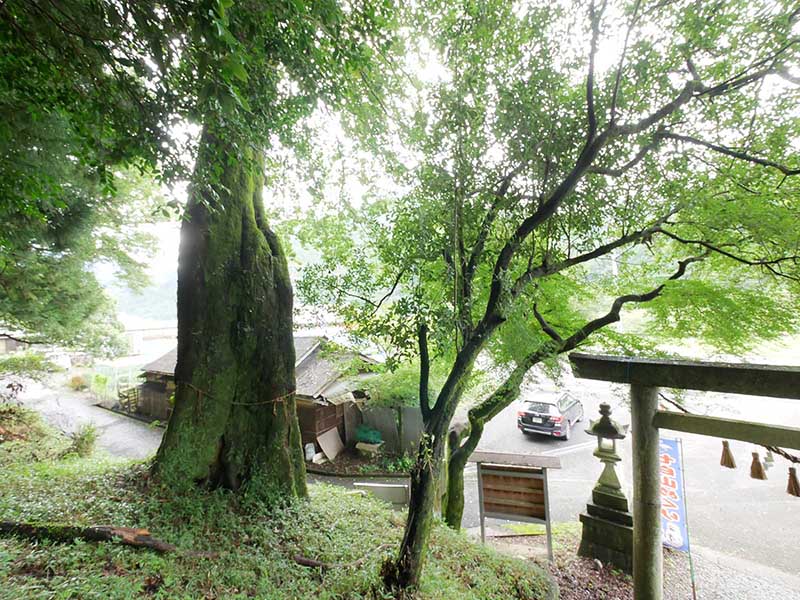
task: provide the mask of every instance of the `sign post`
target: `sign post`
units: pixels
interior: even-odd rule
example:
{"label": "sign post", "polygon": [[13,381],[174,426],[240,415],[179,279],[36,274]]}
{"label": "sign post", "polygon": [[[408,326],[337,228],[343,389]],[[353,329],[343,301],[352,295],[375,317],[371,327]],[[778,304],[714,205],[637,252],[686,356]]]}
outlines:
{"label": "sign post", "polygon": [[544,524],[546,528],[548,557],[553,562],[551,521],[547,477],[547,468],[560,468],[560,461],[557,457],[520,455],[489,452],[475,452],[469,460],[477,463],[481,536],[481,541],[485,542],[485,517]]}

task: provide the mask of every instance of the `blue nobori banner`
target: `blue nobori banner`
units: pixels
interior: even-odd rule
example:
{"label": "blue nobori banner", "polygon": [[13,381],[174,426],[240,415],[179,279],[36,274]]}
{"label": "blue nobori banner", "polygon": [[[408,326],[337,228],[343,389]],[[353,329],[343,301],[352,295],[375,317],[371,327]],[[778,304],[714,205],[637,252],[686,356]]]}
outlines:
{"label": "blue nobori banner", "polygon": [[689,552],[689,542],[686,507],[684,493],[683,473],[679,440],[661,438],[659,442],[659,476],[661,503],[661,517],[662,539],[663,545],[679,551]]}

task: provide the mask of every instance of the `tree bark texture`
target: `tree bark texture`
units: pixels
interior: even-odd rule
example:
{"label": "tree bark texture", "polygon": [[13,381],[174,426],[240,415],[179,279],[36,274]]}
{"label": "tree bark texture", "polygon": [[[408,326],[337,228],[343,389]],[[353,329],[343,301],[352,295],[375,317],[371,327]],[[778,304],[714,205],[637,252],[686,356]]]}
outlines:
{"label": "tree bark texture", "polygon": [[420,443],[417,461],[411,475],[411,490],[409,510],[403,539],[397,559],[388,561],[384,565],[383,578],[387,589],[404,593],[412,593],[418,586],[434,516],[434,507],[439,489],[438,482],[445,446],[445,437],[439,426],[427,427]]}
{"label": "tree bark texture", "polygon": [[306,495],[305,474],[295,402],[295,356],[292,331],[292,290],[285,256],[277,239],[266,223],[263,206],[263,157],[259,152],[247,149],[247,140],[222,139],[207,128],[203,132],[185,219],[182,224],[178,276],[178,350],[174,410],[155,460],[154,471],[164,480],[185,484],[200,483],[237,490],[244,486],[265,498]]}
{"label": "tree bark texture", "polygon": [[427,412],[423,411],[425,422],[425,430],[420,443],[416,463],[411,475],[411,493],[409,509],[403,540],[397,558],[384,564],[383,578],[386,588],[401,594],[410,594],[418,587],[433,521],[436,499],[440,492],[440,473],[447,446],[447,433],[452,417],[472,368],[479,346],[475,345],[461,354],[441,391],[433,409]]}
{"label": "tree bark texture", "polygon": [[463,472],[469,457],[478,445],[486,423],[493,418],[519,397],[521,385],[527,372],[539,359],[538,354],[529,357],[515,368],[501,385],[487,398],[468,412],[469,427],[467,438],[462,444],[460,435],[454,431],[450,431],[450,454],[448,459],[446,499],[442,511],[445,522],[453,529],[460,530],[464,508],[464,479]]}

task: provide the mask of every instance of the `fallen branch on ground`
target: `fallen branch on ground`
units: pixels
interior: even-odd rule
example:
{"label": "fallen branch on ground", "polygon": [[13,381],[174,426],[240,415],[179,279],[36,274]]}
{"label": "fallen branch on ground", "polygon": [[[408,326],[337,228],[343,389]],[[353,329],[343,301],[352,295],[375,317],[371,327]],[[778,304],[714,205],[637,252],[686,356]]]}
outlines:
{"label": "fallen branch on ground", "polygon": [[323,570],[327,570],[337,568],[352,568],[360,566],[372,553],[376,553],[392,546],[392,544],[387,543],[379,546],[362,557],[349,563],[327,563],[297,555],[293,557],[294,562],[302,566],[314,568],[319,568]]}
{"label": "fallen branch on ground", "polygon": [[[53,524],[35,524],[0,521],[0,534],[6,534],[35,540],[44,539],[63,542],[71,542],[76,539],[97,542],[112,541],[131,546],[151,549],[162,553],[180,551],[175,545],[153,538],[147,529],[123,527],[101,526],[83,527]],[[193,556],[214,557],[217,553],[191,551],[187,553]]]}

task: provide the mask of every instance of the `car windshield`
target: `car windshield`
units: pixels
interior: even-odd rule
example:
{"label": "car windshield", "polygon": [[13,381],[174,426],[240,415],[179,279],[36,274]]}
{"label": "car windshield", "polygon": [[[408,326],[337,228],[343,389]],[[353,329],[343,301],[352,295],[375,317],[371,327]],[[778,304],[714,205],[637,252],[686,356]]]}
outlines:
{"label": "car windshield", "polygon": [[526,408],[530,411],[542,414],[547,414],[558,415],[559,413],[558,408],[553,404],[546,403],[542,402],[537,402],[528,402]]}

